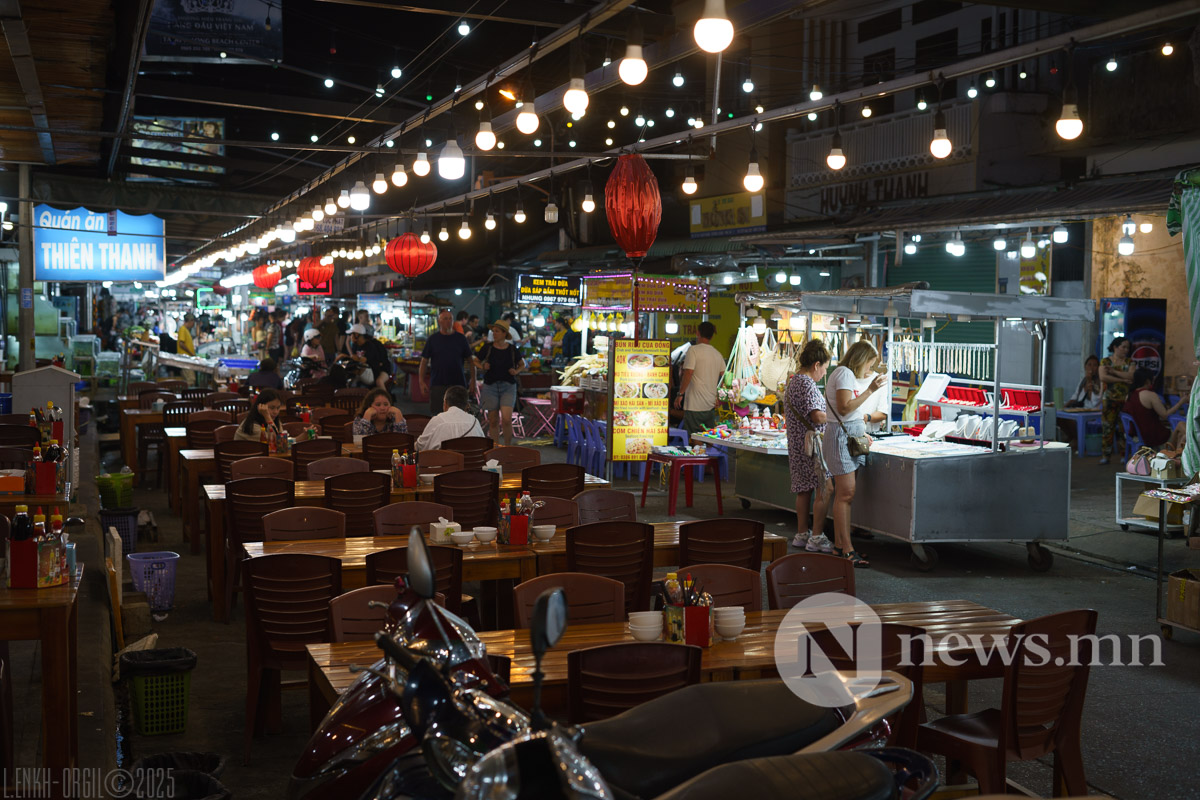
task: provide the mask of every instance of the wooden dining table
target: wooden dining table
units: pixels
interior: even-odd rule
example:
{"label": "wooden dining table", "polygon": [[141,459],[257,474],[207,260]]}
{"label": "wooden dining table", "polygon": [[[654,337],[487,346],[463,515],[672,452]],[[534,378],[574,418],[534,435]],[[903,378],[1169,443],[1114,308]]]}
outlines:
{"label": "wooden dining table", "polygon": [[[537,575],[542,575],[567,571],[565,526],[560,526],[552,539],[547,541],[531,540],[529,546],[538,557]],[[652,522],[654,530],[654,549],[653,566],[657,568],[679,565],[680,561],[679,533],[680,521]],[[788,538],[766,532],[763,539],[762,560],[768,563],[787,554]]]}
{"label": "wooden dining table", "polygon": [[78,765],[77,644],[78,592],[83,576],[83,565],[79,564],[71,582],[62,586],[38,589],[10,589],[0,584],[0,638],[6,641],[35,640],[41,643],[41,739],[42,767],[55,772]]}
{"label": "wooden dining table", "polygon": [[[225,583],[226,579],[224,557],[227,536],[225,522],[225,486],[221,484],[204,485],[200,491],[205,505],[208,529],[208,564],[212,594],[214,619],[223,622],[228,620],[228,610],[225,606]],[[325,486],[323,481],[295,481],[295,505],[300,506],[325,506]],[[393,488],[389,502],[399,502],[417,499],[430,499],[434,493],[432,485],[423,485],[413,488]],[[504,476],[500,483],[500,492],[512,492],[520,489],[521,478],[519,473]],[[585,489],[606,488],[611,484],[604,479],[590,474],[585,476]],[[181,454],[185,459],[189,451],[184,450]]]}
{"label": "wooden dining table", "polygon": [[130,408],[120,410],[120,427],[122,455],[126,466],[135,474],[139,472],[137,440],[137,428],[143,425],[161,424],[163,420],[163,412],[150,409]]}
{"label": "wooden dining table", "polygon": [[[881,622],[904,624],[926,631],[938,657],[925,659],[921,677],[925,683],[943,682],[947,683],[947,713],[964,713],[967,707],[966,681],[1003,676],[1003,665],[998,657],[985,662],[963,637],[981,635],[1004,641],[1010,629],[1022,620],[964,599],[880,604],[869,606]],[[787,610],[747,612],[745,629],[735,640],[719,640],[702,651],[701,673],[703,681],[751,679],[776,675],[775,639]],[[371,665],[382,656],[374,642],[306,644],[309,657],[310,699],[324,707],[312,709],[316,719],[359,677],[348,670],[350,664]],[[544,673],[543,704],[548,711],[560,712],[566,709],[567,655],[572,651],[602,645],[634,641],[625,623],[570,625],[557,645],[547,653],[541,665]],[[479,632],[489,654],[511,659],[511,697],[519,706],[531,707],[534,663],[527,629]],[[867,620],[867,608],[858,608],[856,615]]]}

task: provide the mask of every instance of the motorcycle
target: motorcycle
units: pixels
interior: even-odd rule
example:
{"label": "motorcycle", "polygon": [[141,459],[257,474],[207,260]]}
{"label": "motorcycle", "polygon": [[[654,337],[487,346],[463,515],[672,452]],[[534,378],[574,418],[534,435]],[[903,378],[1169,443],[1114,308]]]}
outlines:
{"label": "motorcycle", "polygon": [[301,380],[313,377],[322,377],[326,372],[326,365],[312,358],[306,357],[300,357],[286,361],[283,367],[283,380],[285,388],[294,389]]}
{"label": "motorcycle", "polygon": [[568,746],[622,797],[650,798],[682,786],[714,765],[813,750],[884,743],[889,731],[885,721],[911,700],[911,683],[893,674],[871,692],[859,692],[853,707],[834,709],[813,706],[799,699],[779,680],[720,682],[689,687],[649,702],[613,718],[570,730],[548,724],[540,709],[541,657],[565,627],[565,600],[550,601],[532,631],[536,661],[533,712],[528,713],[503,699],[507,689],[490,670],[481,642],[461,619],[431,603],[433,580],[423,536],[409,538],[409,581],[387,611],[388,623],[376,639],[386,657],[363,673],[331,709],[294,771],[289,796],[293,798],[341,797],[446,799],[480,766],[521,743],[545,739],[542,745],[562,754]]}

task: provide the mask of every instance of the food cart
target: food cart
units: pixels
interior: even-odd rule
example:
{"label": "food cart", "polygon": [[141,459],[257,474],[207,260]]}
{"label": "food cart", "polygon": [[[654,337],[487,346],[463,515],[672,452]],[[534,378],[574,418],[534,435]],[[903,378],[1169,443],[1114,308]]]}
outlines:
{"label": "food cart", "polygon": [[[1095,317],[1092,300],[945,292],[917,289],[902,291],[877,289],[782,296],[745,296],[756,305],[786,304],[801,312],[839,315],[848,329],[882,319],[887,328],[885,354],[889,368],[925,374],[921,392],[932,377],[943,390],[955,382],[987,389],[988,406],[952,402],[944,395],[927,403],[943,412],[937,428],[955,427],[952,432],[930,437],[911,420],[901,421],[875,437],[867,465],[859,471],[851,521],[856,527],[911,543],[914,563],[920,570],[932,569],[938,560],[934,542],[1020,541],[1026,543],[1030,566],[1038,571],[1050,568],[1051,555],[1039,542],[1067,539],[1070,489],[1070,447],[1024,431],[1005,436],[1002,425],[958,427],[951,416],[990,412],[992,420],[1009,417],[1014,398],[1030,399],[1013,391],[1037,391],[1037,410],[1020,409],[1019,418],[1041,417],[1045,377],[1045,326],[1047,321],[1087,321]],[[782,432],[756,431],[722,439],[699,433],[692,440],[720,444],[737,454],[735,491],[746,508],[754,501],[786,509],[795,508],[786,465],[786,439]],[[996,335],[988,358],[972,360],[968,350],[950,357],[936,356],[938,343],[922,338],[928,352],[918,352],[911,365],[901,361],[904,348],[897,346],[896,335],[900,320],[912,322],[937,318],[992,325]],[[1038,385],[1032,389],[1003,380],[1000,329],[1005,323],[1025,328],[1042,341]],[[1042,420],[1037,430],[1054,430]],[[949,373],[933,372],[934,366]]]}

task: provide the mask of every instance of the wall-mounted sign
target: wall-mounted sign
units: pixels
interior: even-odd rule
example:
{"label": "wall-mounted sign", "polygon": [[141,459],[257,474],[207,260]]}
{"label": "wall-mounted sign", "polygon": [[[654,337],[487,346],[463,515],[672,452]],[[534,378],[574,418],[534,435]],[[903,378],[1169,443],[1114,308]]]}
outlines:
{"label": "wall-mounted sign", "polygon": [[[226,170],[221,164],[197,162],[197,157],[224,157],[225,120],[221,118],[173,117],[138,117],[133,118],[134,132],[154,137],[148,139],[134,138],[131,143],[134,148],[161,151],[162,157],[133,156],[130,160],[130,165],[200,173],[223,174]],[[157,175],[148,175],[134,171],[130,176],[130,180],[165,181],[173,178]],[[173,142],[156,137],[200,138],[211,139],[213,142]],[[187,159],[172,158],[173,153]],[[196,175],[195,180],[203,180],[203,175]],[[181,176],[182,180],[192,180]]]}
{"label": "wall-mounted sign", "polygon": [[579,277],[534,275],[530,274],[521,274],[518,276],[516,302],[520,303],[542,305],[569,305],[580,305],[581,282]]}
{"label": "wall-mounted sign", "polygon": [[670,342],[665,340],[643,340],[621,339],[615,341],[612,395],[612,461],[644,461],[654,447],[668,444],[668,395]]}
{"label": "wall-mounted sign", "polygon": [[[1020,293],[1024,295],[1048,295],[1050,287],[1049,277],[1051,273],[1051,247],[1048,246],[1037,250],[1034,258],[1030,259],[1019,257],[1020,279]],[[998,259],[1004,257],[1004,253],[997,253]]]}
{"label": "wall-mounted sign", "polygon": [[262,0],[176,0],[172,2],[154,2],[145,47],[144,60],[231,63],[257,63],[277,61],[282,58],[282,3],[267,3]]}
{"label": "wall-mounted sign", "polygon": [[385,294],[358,294],[356,307],[359,309],[365,309],[372,315],[377,315],[383,313],[385,303],[389,302],[391,298]]}
{"label": "wall-mounted sign", "polygon": [[[669,311],[685,313],[705,313],[708,302],[708,287],[696,281],[662,276],[638,276],[636,283],[639,310],[648,312]],[[583,308],[590,310],[633,310],[634,277],[629,273],[612,275],[585,276]]]}
{"label": "wall-mounted sign", "polygon": [[279,299],[274,290],[264,290],[254,289],[249,292],[249,301],[251,306],[258,307],[264,307],[275,306]]}
{"label": "wall-mounted sign", "polygon": [[763,194],[738,193],[734,194],[690,200],[690,229],[692,238],[760,232],[766,229],[765,199]]}
{"label": "wall-mounted sign", "polygon": [[163,219],[150,215],[130,215],[123,212],[97,213],[83,208],[61,211],[44,204],[34,207],[33,237],[35,281],[149,281],[162,280],[165,273],[164,225]]}

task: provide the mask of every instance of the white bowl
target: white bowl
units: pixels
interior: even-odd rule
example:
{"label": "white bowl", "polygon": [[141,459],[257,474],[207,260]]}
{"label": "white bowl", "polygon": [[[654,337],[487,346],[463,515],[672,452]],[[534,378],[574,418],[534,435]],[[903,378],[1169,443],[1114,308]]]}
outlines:
{"label": "white bowl", "polygon": [[475,538],[481,542],[490,542],[496,539],[497,533],[497,529],[492,527],[476,527],[473,531]]}
{"label": "white bowl", "polygon": [[644,642],[655,641],[659,639],[662,632],[660,627],[658,628],[631,628],[631,634],[635,640]]}
{"label": "white bowl", "polygon": [[465,546],[471,543],[475,537],[475,533],[472,531],[457,531],[451,533],[450,536],[452,540],[456,545]]}
{"label": "white bowl", "polygon": [[715,618],[720,619],[726,616],[735,616],[744,618],[745,614],[745,608],[738,606],[731,607],[719,607],[714,609]]}
{"label": "white bowl", "polygon": [[649,623],[650,621],[661,625],[662,617],[662,611],[636,611],[629,613],[628,618],[630,623],[641,622]]}
{"label": "white bowl", "polygon": [[716,625],[716,631],[721,638],[729,640],[735,639],[744,630],[745,626],[744,622],[739,624],[730,624],[718,622]]}
{"label": "white bowl", "polygon": [[419,477],[420,482],[425,485],[432,485],[437,474],[420,474]]}
{"label": "white bowl", "polygon": [[541,541],[548,541],[553,538],[556,531],[556,526],[552,525],[535,525],[532,529],[534,537]]}

